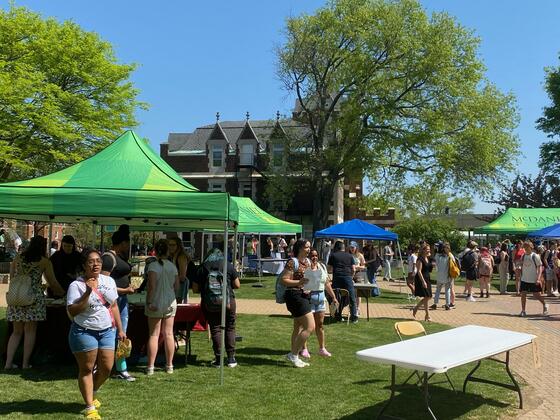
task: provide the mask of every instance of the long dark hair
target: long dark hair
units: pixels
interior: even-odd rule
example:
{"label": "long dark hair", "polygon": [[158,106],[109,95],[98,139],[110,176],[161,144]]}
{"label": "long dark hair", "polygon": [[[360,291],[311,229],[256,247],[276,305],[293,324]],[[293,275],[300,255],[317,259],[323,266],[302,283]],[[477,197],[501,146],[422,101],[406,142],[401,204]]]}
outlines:
{"label": "long dark hair", "polygon": [[46,250],[47,240],[42,236],[38,235],[31,238],[30,242],[27,248],[22,253],[23,260],[27,263],[36,262],[40,261],[42,257],[46,257]]}
{"label": "long dark hair", "polygon": [[158,263],[163,266],[164,262],[163,263],[163,258],[168,252],[168,240],[166,239],[161,239],[156,242],[155,249]]}
{"label": "long dark hair", "polygon": [[305,248],[305,244],[309,242],[309,241],[303,238],[300,238],[294,243],[293,248],[293,255],[296,259],[299,255],[299,253],[301,249]]}
{"label": "long dark hair", "polygon": [[187,259],[188,260],[189,258],[184,249],[182,241],[177,237],[173,237],[168,239],[168,243],[172,241],[175,242],[177,251],[176,252],[173,256],[168,256],[174,261],[178,261],[178,260],[183,254]]}

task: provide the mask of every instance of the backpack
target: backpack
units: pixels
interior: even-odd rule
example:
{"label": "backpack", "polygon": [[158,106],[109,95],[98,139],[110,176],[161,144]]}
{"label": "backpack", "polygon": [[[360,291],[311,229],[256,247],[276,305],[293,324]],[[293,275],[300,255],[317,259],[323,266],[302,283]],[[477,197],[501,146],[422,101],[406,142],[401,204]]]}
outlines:
{"label": "backpack", "polygon": [[[220,312],[222,308],[223,298],[222,287],[224,279],[222,273],[218,270],[212,270],[208,271],[207,280],[204,287],[203,300],[205,308],[210,312]],[[226,309],[231,310],[231,287],[228,281],[226,295]]]}
{"label": "backpack", "polygon": [[492,264],[492,260],[490,256],[483,256],[480,258],[479,275],[482,276],[491,276],[493,269]]}
{"label": "backpack", "polygon": [[[283,304],[285,303],[285,297],[286,287],[282,281],[281,278],[283,271],[277,276],[275,287],[276,303]],[[293,260],[294,266],[294,271],[297,271],[299,267],[299,262],[297,258],[291,257],[292,262]]]}
{"label": "backpack", "polygon": [[448,274],[451,279],[456,279],[460,274],[460,268],[455,257],[451,254],[448,255],[449,261],[449,265]]}
{"label": "backpack", "polygon": [[17,268],[17,273],[14,277],[10,279],[9,288],[6,294],[6,301],[9,306],[19,307],[32,305],[35,301],[35,296],[32,287],[32,277],[28,274],[21,273],[22,269],[20,264],[18,261]]}
{"label": "backpack", "polygon": [[470,250],[464,254],[461,259],[461,268],[465,271],[473,270],[475,267],[476,262],[476,258],[473,250]]}

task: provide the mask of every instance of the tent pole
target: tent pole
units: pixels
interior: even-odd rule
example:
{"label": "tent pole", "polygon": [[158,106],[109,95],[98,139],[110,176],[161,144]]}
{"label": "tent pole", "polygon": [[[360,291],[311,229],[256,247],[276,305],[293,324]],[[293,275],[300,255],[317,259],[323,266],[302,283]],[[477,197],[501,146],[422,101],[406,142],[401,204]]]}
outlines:
{"label": "tent pole", "polygon": [[237,224],[235,224],[234,231],[234,236],[232,246],[232,261],[235,268],[236,266],[238,239],[238,228]]}
{"label": "tent pole", "polygon": [[49,237],[48,242],[49,256],[50,258],[50,252],[51,244],[53,240],[53,224],[51,221],[49,224]]}
{"label": "tent pole", "polygon": [[200,259],[201,265],[204,260],[205,246],[204,236],[204,231],[202,231],[201,248],[201,261]]}
{"label": "tent pole", "polygon": [[220,356],[220,385],[224,385],[224,368],[225,346],[225,339],[226,309],[228,285],[228,234],[229,222],[227,220],[224,227],[224,249],[223,251],[224,259],[222,277],[222,297],[221,320],[221,333]]}

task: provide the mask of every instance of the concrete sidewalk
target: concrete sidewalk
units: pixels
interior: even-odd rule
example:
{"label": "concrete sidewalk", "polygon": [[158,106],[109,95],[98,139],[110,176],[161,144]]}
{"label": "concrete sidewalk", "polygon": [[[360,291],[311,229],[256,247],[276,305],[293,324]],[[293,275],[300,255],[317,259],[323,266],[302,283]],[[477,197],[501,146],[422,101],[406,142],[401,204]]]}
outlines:
{"label": "concrete sidewalk", "polygon": [[[560,418],[560,358],[557,353],[560,349],[560,298],[546,298],[550,308],[550,315],[546,317],[542,316],[542,307],[539,302],[529,298],[527,304],[527,318],[519,318],[520,298],[512,295],[502,296],[495,294],[488,298],[481,298],[474,302],[468,302],[460,298],[456,299],[457,308],[449,311],[441,309],[429,312],[433,321],[454,326],[473,324],[529,333],[538,336],[538,348],[542,367],[538,369],[534,366],[532,349],[529,345],[511,352],[511,365],[514,372],[530,385],[531,389],[525,390],[524,397],[526,408],[519,412],[519,418],[528,420],[553,419]],[[237,299],[237,312],[247,314],[278,315],[290,315],[285,306],[272,300],[251,299]],[[411,305],[375,304],[375,299],[370,299],[370,322],[375,322],[375,318],[412,319]],[[0,284],[0,307],[6,306],[5,300],[6,284]],[[379,282],[383,288],[399,292],[399,286],[393,283]],[[365,300],[362,299],[361,313],[366,314]],[[199,303],[199,297],[195,295],[190,301]],[[419,312],[417,316],[418,320],[423,320],[423,313]],[[359,322],[367,322],[364,318]],[[359,328],[360,324],[352,327]]]}

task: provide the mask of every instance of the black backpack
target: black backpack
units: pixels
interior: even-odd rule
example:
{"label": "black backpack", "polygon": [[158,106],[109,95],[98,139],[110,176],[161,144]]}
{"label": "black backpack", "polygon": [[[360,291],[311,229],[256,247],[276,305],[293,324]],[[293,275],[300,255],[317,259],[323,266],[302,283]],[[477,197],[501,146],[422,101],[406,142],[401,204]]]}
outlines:
{"label": "black backpack", "polygon": [[461,259],[461,269],[464,271],[471,271],[475,269],[476,261],[476,259],[475,254],[473,250],[469,250],[469,251],[465,253]]}

